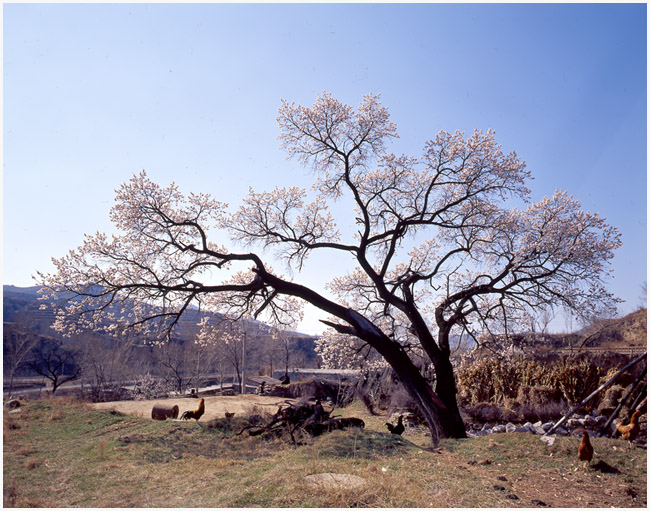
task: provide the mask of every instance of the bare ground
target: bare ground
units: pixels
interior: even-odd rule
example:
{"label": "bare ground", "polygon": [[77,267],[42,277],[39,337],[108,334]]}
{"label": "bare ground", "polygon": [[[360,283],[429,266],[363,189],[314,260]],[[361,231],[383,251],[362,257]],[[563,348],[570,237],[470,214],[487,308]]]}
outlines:
{"label": "bare ground", "polygon": [[[274,413],[281,404],[286,404],[287,400],[281,397],[261,396],[253,394],[247,395],[205,397],[205,412],[199,422],[205,422],[217,418],[223,418],[226,412],[233,413],[237,415],[248,415],[256,413],[255,409],[270,413]],[[140,417],[150,417],[154,405],[179,406],[179,416],[185,411],[197,409],[199,400],[195,398],[170,398],[166,399],[133,401],[120,401],[97,403],[91,405],[94,409],[103,410],[115,410],[124,414]]]}

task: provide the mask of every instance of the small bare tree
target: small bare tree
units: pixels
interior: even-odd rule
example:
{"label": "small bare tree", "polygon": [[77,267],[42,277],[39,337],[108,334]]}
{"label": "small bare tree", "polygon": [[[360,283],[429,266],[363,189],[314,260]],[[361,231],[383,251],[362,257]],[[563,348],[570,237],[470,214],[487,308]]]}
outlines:
{"label": "small bare tree", "polygon": [[5,323],[3,330],[3,364],[5,375],[9,375],[9,381],[7,391],[10,396],[12,395],[16,373],[23,367],[24,367],[32,354],[32,350],[39,344],[41,338],[37,334],[19,331]]}
{"label": "small bare tree", "polygon": [[65,346],[60,341],[53,339],[42,339],[38,346],[33,350],[29,365],[33,371],[41,375],[45,378],[50,381],[52,389],[50,394],[54,395],[59,387],[65,383],[76,379],[81,373],[81,368],[76,362],[72,350]]}

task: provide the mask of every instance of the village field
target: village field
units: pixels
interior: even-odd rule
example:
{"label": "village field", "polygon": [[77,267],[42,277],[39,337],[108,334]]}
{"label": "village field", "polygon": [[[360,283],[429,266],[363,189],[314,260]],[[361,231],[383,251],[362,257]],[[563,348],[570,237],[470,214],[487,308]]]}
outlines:
{"label": "village field", "polygon": [[[559,436],[553,446],[544,445],[535,434],[509,433],[458,440],[444,440],[434,449],[424,431],[409,429],[400,437],[386,431],[384,416],[371,416],[360,403],[334,410],[333,415],[361,417],[367,427],[327,433],[296,447],[286,438],[267,439],[239,434],[246,414],[272,413],[285,401],[281,398],[247,396],[206,398],[206,414],[198,421],[155,421],[150,418],[153,401],[133,401],[92,405],[64,397],[25,402],[18,413],[4,413],[3,458],[4,507],[463,507],[647,507],[647,467],[646,446],[629,447],[625,440],[593,439],[596,455],[587,468],[576,457],[579,439]],[[182,411],[193,408],[195,399],[172,400]],[[235,413],[231,426],[223,417],[225,412]],[[219,427],[207,428],[210,419],[218,419]]]}

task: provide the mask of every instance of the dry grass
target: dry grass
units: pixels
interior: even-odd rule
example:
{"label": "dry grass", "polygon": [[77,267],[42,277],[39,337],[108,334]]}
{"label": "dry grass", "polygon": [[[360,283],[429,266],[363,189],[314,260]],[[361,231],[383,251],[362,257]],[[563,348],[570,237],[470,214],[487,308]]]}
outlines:
{"label": "dry grass", "polygon": [[[256,413],[267,412],[275,412],[280,404],[284,404],[288,400],[284,398],[252,395],[242,395],[238,396],[217,396],[205,398],[205,412],[200,421],[206,422],[212,419],[225,417],[225,412],[234,413],[239,416],[246,415],[253,408],[258,409]],[[136,417],[151,418],[151,410],[155,404],[164,404],[171,407],[175,405],[179,406],[179,417],[184,411],[196,409],[197,400],[190,398],[171,398],[167,399],[134,401],[120,401],[89,404],[95,410],[113,410]]]}
{"label": "dry grass", "polygon": [[24,465],[28,470],[32,470],[36,468],[41,465],[42,461],[36,458],[28,458],[28,459],[24,461]]}
{"label": "dry grass", "polygon": [[[360,403],[334,413],[364,418],[366,430],[337,431],[317,438],[298,448],[280,440],[264,440],[204,426],[202,421],[165,422],[71,404],[44,401],[27,403],[20,419],[13,419],[20,428],[4,438],[4,506],[9,507],[332,507],[530,507],[534,498],[556,507],[645,507],[646,481],[646,452],[640,446],[629,451],[622,440],[595,439],[596,457],[620,471],[614,475],[591,468],[583,469],[575,456],[576,438],[560,438],[550,449],[532,435],[508,434],[457,441],[444,440],[438,449],[430,449],[427,434],[409,429],[401,438],[386,432],[385,417],[371,417]],[[343,484],[324,487],[311,482],[321,474],[336,474]],[[265,399],[258,407],[248,401],[249,411],[268,410]],[[220,405],[236,411],[231,399]],[[55,422],[48,418],[55,412],[61,415]],[[518,500],[507,499],[506,494],[517,494]],[[346,479],[357,481],[356,487],[345,483]],[[505,491],[493,489],[495,484],[505,487]],[[212,410],[221,410],[214,401]]]}

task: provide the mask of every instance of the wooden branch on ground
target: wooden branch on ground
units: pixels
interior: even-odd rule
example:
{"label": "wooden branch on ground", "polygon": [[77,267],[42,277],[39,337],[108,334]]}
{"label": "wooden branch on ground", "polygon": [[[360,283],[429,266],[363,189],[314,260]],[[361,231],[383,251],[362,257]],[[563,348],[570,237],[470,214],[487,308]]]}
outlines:
{"label": "wooden branch on ground", "polygon": [[313,437],[327,432],[350,427],[365,427],[365,423],[360,418],[331,418],[331,412],[325,411],[319,400],[313,404],[303,403],[290,404],[286,408],[280,407],[267,423],[263,425],[253,425],[245,426],[237,435],[241,435],[244,431],[248,431],[249,436],[256,436],[263,435],[278,436],[284,433],[288,434],[295,445],[300,443],[293,434],[301,431]]}
{"label": "wooden branch on ground", "polygon": [[581,407],[593,398],[616,381],[616,379],[628,369],[640,361],[645,359],[647,353],[644,353],[629,363],[616,373],[611,379],[606,382],[584,399],[577,405],[568,412],[547,432],[541,437],[546,437],[550,435]]}
{"label": "wooden branch on ground", "polygon": [[640,384],[645,376],[647,371],[647,367],[637,379],[626,393],[620,400],[616,408],[607,421],[602,427],[599,432],[599,436],[602,436],[606,434],[611,437],[613,432],[609,430],[610,424],[614,421],[629,398]]}

